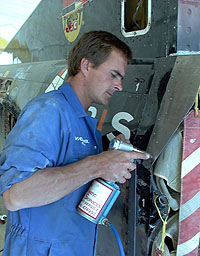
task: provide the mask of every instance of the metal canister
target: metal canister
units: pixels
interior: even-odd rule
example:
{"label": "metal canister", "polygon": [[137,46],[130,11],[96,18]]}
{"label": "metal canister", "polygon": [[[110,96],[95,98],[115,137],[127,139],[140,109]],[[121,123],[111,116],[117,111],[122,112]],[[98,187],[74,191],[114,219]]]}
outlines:
{"label": "metal canister", "polygon": [[145,152],[135,147],[130,143],[125,142],[120,140],[115,139],[111,141],[109,145],[109,148],[115,150],[128,151],[132,151],[136,152],[145,153]]}
{"label": "metal canister", "polygon": [[79,204],[77,208],[78,213],[87,219],[97,224],[102,224],[102,222],[106,217],[117,198],[120,193],[119,186],[117,185],[113,182],[106,181],[102,179],[97,179],[92,182],[92,183],[88,190]]}

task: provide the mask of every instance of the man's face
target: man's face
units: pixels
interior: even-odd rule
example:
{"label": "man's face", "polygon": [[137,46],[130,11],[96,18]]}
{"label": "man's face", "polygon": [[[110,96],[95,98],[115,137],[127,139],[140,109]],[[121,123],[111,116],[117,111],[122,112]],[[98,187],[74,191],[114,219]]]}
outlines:
{"label": "man's face", "polygon": [[107,60],[98,67],[97,68],[93,68],[91,63],[90,62],[89,74],[88,72],[87,83],[87,95],[88,99],[91,103],[95,103],[99,104],[106,105],[108,104],[110,99],[116,90],[117,91],[121,91],[122,89],[122,80],[125,74],[125,72],[127,64],[127,60],[120,51],[116,50],[113,50]]}

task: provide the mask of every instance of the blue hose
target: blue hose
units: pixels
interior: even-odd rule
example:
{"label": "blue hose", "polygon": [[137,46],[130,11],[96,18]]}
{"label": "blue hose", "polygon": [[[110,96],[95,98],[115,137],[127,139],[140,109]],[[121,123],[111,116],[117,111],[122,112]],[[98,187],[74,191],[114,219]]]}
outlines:
{"label": "blue hose", "polygon": [[118,245],[118,246],[120,253],[121,256],[125,256],[124,249],[123,251],[123,246],[119,235],[117,231],[113,225],[111,223],[109,226],[110,228],[113,232],[117,241]]}

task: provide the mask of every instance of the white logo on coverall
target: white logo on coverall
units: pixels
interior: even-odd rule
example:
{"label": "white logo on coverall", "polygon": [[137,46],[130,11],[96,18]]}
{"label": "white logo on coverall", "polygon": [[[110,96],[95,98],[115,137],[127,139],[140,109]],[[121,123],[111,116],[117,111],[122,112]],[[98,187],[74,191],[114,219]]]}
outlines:
{"label": "white logo on coverall", "polygon": [[89,144],[89,141],[86,139],[81,138],[83,137],[75,137],[76,142],[77,141],[81,141],[82,145],[86,146],[86,144]]}

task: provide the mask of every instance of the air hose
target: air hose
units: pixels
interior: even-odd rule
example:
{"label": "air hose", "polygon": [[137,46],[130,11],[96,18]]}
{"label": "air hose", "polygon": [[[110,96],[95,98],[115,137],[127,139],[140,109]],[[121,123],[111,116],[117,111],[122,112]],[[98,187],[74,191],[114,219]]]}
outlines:
{"label": "air hose", "polygon": [[125,256],[125,255],[122,243],[119,235],[115,227],[110,223],[108,219],[105,218],[102,223],[104,225],[107,227],[109,227],[113,232],[115,236],[118,246],[120,253],[121,256]]}

